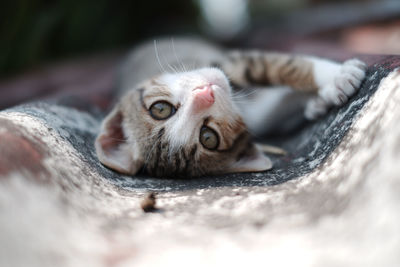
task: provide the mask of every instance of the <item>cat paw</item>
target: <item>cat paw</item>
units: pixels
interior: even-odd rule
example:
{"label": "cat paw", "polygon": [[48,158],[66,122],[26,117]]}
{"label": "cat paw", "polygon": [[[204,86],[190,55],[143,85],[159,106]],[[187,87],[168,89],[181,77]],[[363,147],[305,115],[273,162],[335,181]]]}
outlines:
{"label": "cat paw", "polygon": [[357,59],[351,59],[344,62],[341,66],[340,71],[334,78],[333,83],[328,84],[322,88],[319,92],[320,97],[326,102],[331,105],[339,106],[345,104],[351,96],[355,94],[360,87],[361,83],[365,76],[367,67],[365,63]]}
{"label": "cat paw", "polygon": [[327,113],[329,106],[321,97],[317,97],[310,99],[307,103],[304,111],[304,115],[306,119],[310,120],[314,120],[322,116]]}

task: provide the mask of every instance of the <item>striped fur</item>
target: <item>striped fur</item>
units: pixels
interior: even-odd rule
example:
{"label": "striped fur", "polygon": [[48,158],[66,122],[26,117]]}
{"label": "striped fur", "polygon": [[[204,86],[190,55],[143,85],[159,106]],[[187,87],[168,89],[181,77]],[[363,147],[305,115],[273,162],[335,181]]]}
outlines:
{"label": "striped fur", "polygon": [[[246,116],[246,109],[255,105],[246,104],[242,109],[234,100],[232,90],[243,88],[250,89],[254,86],[266,88],[277,85],[289,86],[296,91],[307,93],[311,96],[304,113],[307,118],[314,118],[325,113],[330,106],[343,104],[358,88],[365,74],[365,64],[357,60],[350,60],[342,64],[313,57],[257,51],[230,51],[226,52],[201,41],[184,39],[175,42],[176,51],[169,52],[166,41],[159,43],[159,53],[163,54],[164,64],[158,56],[156,61],[142,61],[153,56],[145,56],[149,51],[149,45],[141,46],[133,52],[122,71],[121,88],[123,92],[119,103],[105,120],[96,143],[97,152],[102,163],[111,168],[124,173],[133,174],[142,169],[151,175],[163,177],[187,177],[243,171],[260,171],[270,169],[272,164],[251,141],[246,124],[251,123],[255,116]],[[193,90],[205,84],[212,84],[216,102],[204,111],[194,112]],[[150,107],[159,100],[170,103],[177,112],[164,120],[155,120],[150,113]],[[200,129],[205,126],[210,127],[218,136],[220,142],[218,148],[212,151],[205,148],[199,141]],[[196,68],[189,70],[181,66],[194,66],[197,62]],[[171,68],[171,73],[165,72],[165,65]],[[264,106],[271,104],[263,101]],[[262,116],[261,108],[258,114]]]}
{"label": "striped fur", "polygon": [[250,86],[259,85],[263,86],[274,85],[286,85],[291,87],[296,90],[307,92],[315,93],[318,91],[318,87],[314,81],[313,70],[313,63],[303,57],[294,55],[278,53],[268,53],[256,51],[246,52],[235,51],[228,53],[228,60],[224,62],[219,63],[219,65],[228,75],[233,83],[240,86]]}

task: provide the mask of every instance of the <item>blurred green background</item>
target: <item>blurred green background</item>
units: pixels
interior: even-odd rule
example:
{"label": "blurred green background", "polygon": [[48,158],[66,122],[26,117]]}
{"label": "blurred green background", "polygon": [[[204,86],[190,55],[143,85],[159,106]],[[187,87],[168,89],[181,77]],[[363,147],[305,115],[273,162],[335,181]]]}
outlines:
{"label": "blurred green background", "polygon": [[[339,1],[327,0],[177,0],[118,1],[104,0],[83,0],[79,1],[61,0],[57,1],[45,0],[10,0],[1,2],[0,15],[0,77],[8,76],[26,70],[31,69],[35,66],[51,61],[84,55],[97,53],[101,51],[124,49],[141,40],[157,35],[187,33],[202,34],[212,38],[225,39],[233,38],[250,27],[257,19],[273,18],[289,12],[307,7],[334,2],[366,2],[370,0],[345,0]],[[266,25],[273,25],[270,20]]]}
{"label": "blurred green background", "polygon": [[154,34],[161,34],[172,29],[178,32],[195,30],[195,23],[198,13],[193,1],[170,0],[166,1],[129,1],[91,0],[76,1],[62,0],[58,1],[44,0],[16,0],[3,2],[0,9],[0,75],[5,76],[30,67],[40,62],[79,55],[85,53],[93,53],[103,50],[122,47]]}

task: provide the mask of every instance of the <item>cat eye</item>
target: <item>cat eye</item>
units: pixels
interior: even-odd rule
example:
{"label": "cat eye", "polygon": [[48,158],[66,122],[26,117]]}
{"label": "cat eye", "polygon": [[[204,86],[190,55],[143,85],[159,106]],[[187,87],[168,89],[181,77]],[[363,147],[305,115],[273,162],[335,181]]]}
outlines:
{"label": "cat eye", "polygon": [[167,119],[175,113],[176,111],[175,107],[169,103],[165,101],[159,101],[151,105],[151,106],[149,110],[150,114],[154,119],[159,120],[163,120]]}
{"label": "cat eye", "polygon": [[203,126],[200,131],[200,142],[206,149],[210,150],[214,150],[218,147],[219,143],[219,138],[216,132],[212,129],[206,126]]}

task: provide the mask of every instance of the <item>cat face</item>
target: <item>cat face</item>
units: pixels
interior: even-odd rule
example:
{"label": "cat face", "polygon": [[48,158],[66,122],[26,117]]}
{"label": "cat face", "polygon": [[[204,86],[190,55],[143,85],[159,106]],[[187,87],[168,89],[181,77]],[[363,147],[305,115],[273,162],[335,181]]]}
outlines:
{"label": "cat face", "polygon": [[108,167],[123,173],[134,174],[142,168],[151,175],[158,176],[186,177],[235,172],[261,171],[271,168],[271,161],[261,153],[251,141],[245,125],[231,97],[231,88],[225,75],[221,70],[214,68],[204,68],[188,72],[161,75],[143,83],[126,94],[103,122],[100,134],[96,140],[96,151],[101,162]]}

